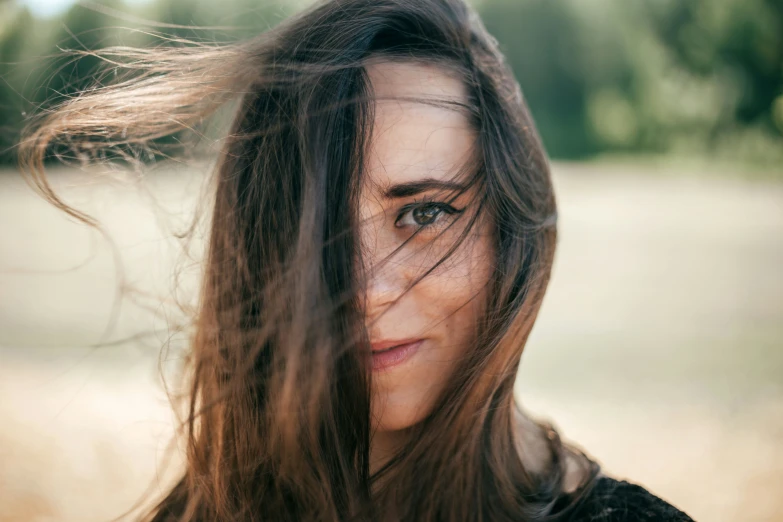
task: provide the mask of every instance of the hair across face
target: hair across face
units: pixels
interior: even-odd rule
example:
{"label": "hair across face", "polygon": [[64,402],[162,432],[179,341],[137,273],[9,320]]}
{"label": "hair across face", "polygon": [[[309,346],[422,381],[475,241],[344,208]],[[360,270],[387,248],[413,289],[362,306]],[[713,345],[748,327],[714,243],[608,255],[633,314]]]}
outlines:
{"label": "hair across face", "polygon": [[[490,221],[484,216],[480,227],[472,227],[466,240],[460,241],[471,214],[476,214],[476,187],[465,188],[474,173],[465,168],[475,165],[477,134],[464,112],[448,106],[428,104],[421,100],[453,101],[463,105],[468,101],[462,80],[432,64],[398,61],[380,61],[366,68],[374,100],[374,123],[360,199],[362,251],[371,274],[366,283],[366,319],[373,348],[372,410],[376,431],[373,439],[376,444],[394,432],[409,428],[429,414],[445,383],[453,376],[455,366],[475,342],[478,319],[483,311],[493,263],[492,253],[494,240]],[[395,349],[388,346],[399,341],[418,343],[412,348]],[[451,248],[458,250],[447,257]],[[444,258],[444,262],[432,270]]]}

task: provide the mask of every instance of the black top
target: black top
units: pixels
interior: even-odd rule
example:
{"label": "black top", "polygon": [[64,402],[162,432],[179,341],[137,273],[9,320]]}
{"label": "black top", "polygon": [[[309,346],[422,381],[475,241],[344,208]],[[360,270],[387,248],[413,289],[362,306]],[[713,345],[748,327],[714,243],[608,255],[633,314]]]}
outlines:
{"label": "black top", "polygon": [[594,487],[568,520],[574,522],[693,522],[692,518],[640,486],[626,481],[620,481],[602,475],[597,481]]}

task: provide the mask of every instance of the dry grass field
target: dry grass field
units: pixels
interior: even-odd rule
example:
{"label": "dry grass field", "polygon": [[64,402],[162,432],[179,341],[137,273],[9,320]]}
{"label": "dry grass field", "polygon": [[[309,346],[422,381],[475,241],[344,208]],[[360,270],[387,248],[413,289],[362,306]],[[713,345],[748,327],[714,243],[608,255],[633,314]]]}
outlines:
{"label": "dry grass field", "polygon": [[[560,239],[550,290],[523,358],[517,392],[524,407],[554,422],[562,434],[600,461],[607,473],[640,483],[701,521],[783,522],[783,183],[685,172],[648,166],[556,164],[554,170],[560,205]],[[68,219],[34,195],[14,172],[0,172],[0,522],[93,522],[109,520],[131,507],[147,489],[167,480],[159,467],[172,433],[173,416],[157,375],[158,350],[167,338],[166,323],[176,316],[170,304],[174,260],[180,260],[177,243],[166,237],[184,223],[202,183],[199,175],[172,168],[149,173],[146,193],[120,183],[95,181],[87,174],[60,170],[52,176],[65,199],[101,219],[124,265],[124,285],[151,293],[141,301],[126,298],[117,311],[118,274],[112,247],[96,233]],[[154,332],[135,343],[94,348],[99,341],[117,339],[143,331]],[[186,284],[195,272],[183,263]],[[109,337],[102,337],[108,324],[115,325]],[[155,316],[141,304],[153,304]]]}

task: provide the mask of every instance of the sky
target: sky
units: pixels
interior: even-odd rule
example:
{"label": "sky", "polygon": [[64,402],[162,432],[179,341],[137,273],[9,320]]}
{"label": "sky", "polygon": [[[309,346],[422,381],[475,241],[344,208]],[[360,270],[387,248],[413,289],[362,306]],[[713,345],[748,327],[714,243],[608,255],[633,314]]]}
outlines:
{"label": "sky", "polygon": [[[19,5],[27,6],[37,17],[49,17],[61,14],[68,10],[73,4],[77,3],[77,0],[16,0]],[[127,5],[148,3],[152,0],[123,0]]]}

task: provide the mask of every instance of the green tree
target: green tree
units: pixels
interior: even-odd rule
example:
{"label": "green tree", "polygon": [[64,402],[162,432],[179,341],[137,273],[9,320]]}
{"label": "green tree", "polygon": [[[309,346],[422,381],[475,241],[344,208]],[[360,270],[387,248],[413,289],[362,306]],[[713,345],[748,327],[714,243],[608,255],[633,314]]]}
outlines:
{"label": "green tree", "polygon": [[[41,85],[34,93],[34,100],[43,105],[58,103],[94,85],[96,71],[101,61],[97,56],[74,56],[66,52],[71,50],[82,51],[91,51],[117,43],[115,30],[111,28],[115,21],[105,12],[88,8],[76,4],[64,16],[50,46],[53,51],[53,55],[40,70]],[[103,0],[100,5],[115,9],[121,6],[118,0]],[[64,49],[65,53],[57,52]]]}
{"label": "green tree", "polygon": [[29,37],[34,20],[28,9],[21,9],[14,13],[7,13],[13,17],[6,30],[0,34],[0,162],[6,163],[13,160],[15,156],[13,146],[17,141],[20,128],[26,112],[22,89],[21,75],[19,68],[26,42]]}
{"label": "green tree", "polygon": [[659,35],[678,64],[695,75],[730,87],[725,91],[726,101],[730,106],[727,116],[717,122],[711,132],[717,134],[737,125],[760,125],[768,131],[783,136],[783,40],[783,3],[779,0],[726,0],[719,2],[711,0],[691,0],[660,3],[647,1],[647,6]]}
{"label": "green tree", "polygon": [[581,28],[568,3],[558,0],[497,0],[480,4],[480,12],[486,27],[497,39],[521,86],[550,155],[557,157],[580,157],[594,152],[600,148],[586,124],[587,119],[588,82],[581,50]]}

